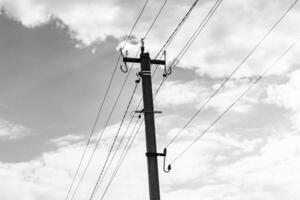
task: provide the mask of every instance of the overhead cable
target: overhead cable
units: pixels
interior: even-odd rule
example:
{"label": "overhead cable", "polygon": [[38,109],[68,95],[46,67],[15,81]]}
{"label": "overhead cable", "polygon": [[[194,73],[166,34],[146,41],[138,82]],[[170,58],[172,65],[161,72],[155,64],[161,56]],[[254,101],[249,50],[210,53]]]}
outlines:
{"label": "overhead cable", "polygon": [[247,92],[253,88],[262,78],[264,78],[267,73],[273,68],[274,68],[279,61],[294,47],[299,40],[299,38],[289,46],[268,68],[259,76],[250,85],[235,101],[231,104],[214,120],[205,130],[201,132],[201,134],[197,137],[182,151],[169,163],[172,164],[176,161],[187,151],[205,134],[224,116],[240,99],[247,94]]}

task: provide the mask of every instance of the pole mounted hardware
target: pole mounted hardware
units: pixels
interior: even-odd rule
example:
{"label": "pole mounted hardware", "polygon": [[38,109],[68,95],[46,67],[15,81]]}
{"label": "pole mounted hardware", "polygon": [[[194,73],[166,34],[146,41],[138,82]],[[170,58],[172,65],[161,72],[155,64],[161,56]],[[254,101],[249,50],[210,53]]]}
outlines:
{"label": "pole mounted hardware", "polygon": [[161,60],[151,59],[149,53],[145,52],[144,41],[142,38],[141,43],[141,52],[139,58],[128,58],[127,56],[123,56],[123,62],[140,63],[141,69],[137,76],[141,77],[142,83],[143,101],[144,107],[141,111],[137,111],[134,113],[144,114],[145,128],[146,139],[147,159],[149,188],[149,192],[150,196],[149,200],[160,200],[159,175],[158,171],[158,167],[157,156],[164,155],[167,154],[158,154],[157,151],[156,143],[155,122],[155,118],[154,120],[155,113],[162,113],[159,111],[154,111],[153,98],[151,70],[151,64],[162,65],[166,64],[166,60]]}
{"label": "pole mounted hardware", "polygon": [[162,114],[162,111],[146,111],[143,109],[141,110],[137,110],[133,112],[138,113],[145,113],[158,114]]}
{"label": "pole mounted hardware", "polygon": [[166,162],[167,152],[167,148],[164,148],[163,153],[165,156],[164,157],[163,166],[163,170],[165,173],[169,173],[171,170],[171,165],[170,163],[166,169]]}
{"label": "pole mounted hardware", "polygon": [[136,84],[140,83],[141,79],[141,75],[140,77],[139,73],[136,73],[137,80],[136,78],[135,82]]}
{"label": "pole mounted hardware", "polygon": [[140,119],[141,118],[141,114],[135,115],[137,114],[136,111],[132,111],[130,114],[131,117],[134,118],[136,117]]}
{"label": "pole mounted hardware", "polygon": [[170,67],[169,66],[167,70],[166,59],[166,52],[165,49],[163,53],[165,62],[164,69],[163,77],[167,77],[167,76],[171,75],[172,71],[172,68]]}
{"label": "pole mounted hardware", "polygon": [[144,47],[144,38],[141,38],[141,53],[144,53],[145,48]]}
{"label": "pole mounted hardware", "polygon": [[[124,67],[121,63],[120,68],[123,73],[127,73],[128,71],[128,67],[126,62],[124,62],[124,66],[125,65]],[[125,57],[122,50],[124,49],[122,48],[120,48],[120,53],[124,61],[124,57],[125,59],[128,55],[128,51],[126,49],[125,53]]]}
{"label": "pole mounted hardware", "polygon": [[144,113],[160,114],[162,114],[162,111],[144,111],[144,109],[140,110],[136,110],[131,112],[130,115],[132,117],[136,117],[135,114],[138,114],[138,118],[141,118],[141,114]]}
{"label": "pole mounted hardware", "polygon": [[166,169],[166,162],[167,150],[168,149],[164,148],[163,153],[159,153],[147,152],[145,154],[147,157],[152,156],[158,157],[159,156],[164,157],[163,164],[163,170],[165,173],[169,173],[171,171],[171,167],[170,163]]}

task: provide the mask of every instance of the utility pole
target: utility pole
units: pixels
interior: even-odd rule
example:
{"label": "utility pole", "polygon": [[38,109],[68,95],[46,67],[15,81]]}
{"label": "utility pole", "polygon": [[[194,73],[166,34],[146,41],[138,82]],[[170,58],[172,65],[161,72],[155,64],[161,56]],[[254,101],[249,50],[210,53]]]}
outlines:
{"label": "utility pole", "polygon": [[151,60],[149,53],[144,53],[144,44],[142,40],[142,42],[140,58],[133,58],[123,57],[124,63],[129,62],[136,63],[140,63],[141,67],[140,75],[142,79],[142,86],[144,109],[141,111],[144,112],[145,127],[146,137],[146,145],[147,153],[146,151],[148,170],[148,176],[149,188],[150,200],[160,200],[159,175],[158,171],[157,156],[161,156],[163,154],[157,153],[156,140],[155,127],[153,99],[152,87],[151,68],[151,64],[165,65],[165,60]]}

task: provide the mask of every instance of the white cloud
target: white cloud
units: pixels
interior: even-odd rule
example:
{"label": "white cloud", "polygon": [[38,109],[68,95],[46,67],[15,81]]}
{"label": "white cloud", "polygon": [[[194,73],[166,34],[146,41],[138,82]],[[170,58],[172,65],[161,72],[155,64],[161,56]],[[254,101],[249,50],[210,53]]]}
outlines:
{"label": "white cloud", "polygon": [[[161,173],[160,177],[162,197],[177,200],[183,197],[192,199],[203,198],[214,200],[223,199],[237,200],[242,199],[252,199],[256,200],[269,199],[280,200],[283,195],[292,199],[298,199],[300,195],[297,189],[300,183],[297,174],[299,167],[299,149],[300,139],[298,135],[289,133],[279,134],[275,136],[270,136],[266,139],[246,139],[241,136],[214,132],[205,136],[177,162],[173,166],[173,170],[168,174]],[[83,149],[83,143],[75,143],[58,148],[56,151],[46,152],[40,157],[27,162],[15,163],[0,163],[0,170],[1,184],[0,182],[1,197],[5,200],[36,200],[41,198],[48,200],[64,198],[74,173],[75,168]],[[137,140],[130,152],[108,194],[106,199],[115,199],[122,196],[134,199],[148,198],[147,186],[146,165],[144,141]],[[95,182],[109,145],[104,143],[99,150],[78,193],[77,199],[83,199],[88,197]],[[188,129],[189,140],[179,140],[169,149],[168,160],[172,158],[182,147],[190,143],[190,139],[197,134],[197,130],[193,129],[194,133],[189,134],[191,129]],[[159,159],[159,168],[162,169],[162,159]],[[15,190],[16,187],[20,188],[16,194]],[[104,191],[102,186],[99,191]]]}
{"label": "white cloud", "polygon": [[[239,136],[228,133],[220,133],[213,128],[211,133],[207,134],[175,164],[170,174],[161,174],[162,196],[166,199],[191,199],[226,200],[299,199],[299,149],[300,143],[298,135],[287,133],[277,136],[264,136],[254,139],[242,134]],[[206,74],[212,77],[226,76],[237,65],[271,24],[277,19],[290,2],[284,1],[237,1],[229,0],[224,2],[213,19],[182,62],[184,67],[194,68],[199,74]],[[46,23],[52,17],[57,18],[69,27],[72,36],[87,45],[94,41],[101,40],[110,35],[120,38],[129,30],[138,11],[123,2],[111,1],[80,0],[54,1],[39,0],[13,1],[0,0],[0,5],[4,6],[8,15],[22,22],[25,26],[33,27]],[[41,157],[19,163],[0,163],[0,182],[1,198],[5,200],[15,200],[60,199],[64,198],[83,148],[82,136],[70,135],[52,140],[57,147],[56,151],[44,153]],[[235,81],[230,81],[224,92],[210,105],[220,111],[235,99],[250,83],[240,81],[239,77],[248,77],[261,72],[281,51],[299,32],[296,19],[299,19],[299,11],[294,10],[264,45],[246,65]],[[117,199],[121,196],[130,199],[147,199],[147,182],[144,140],[135,144],[109,194],[108,199]],[[205,88],[195,81],[183,82],[175,81],[167,83],[158,100],[159,105],[167,107],[191,104],[198,107],[210,94],[213,88]],[[268,94],[271,100],[281,106],[292,111],[296,125],[300,125],[299,104],[299,70],[293,72],[288,83],[274,86],[268,90]],[[161,19],[150,36],[151,46],[148,42],[146,47],[156,50],[178,22],[188,7],[183,2],[169,3]],[[96,157],[79,192],[79,200],[88,197],[95,182],[106,153],[119,125],[116,123],[108,127],[97,152]],[[205,1],[195,11],[169,50],[169,56],[174,56],[210,6],[213,1]],[[195,123],[189,127],[169,150],[168,159],[172,158],[180,150],[191,142],[210,122],[201,120],[201,124]],[[162,118],[159,125],[166,134],[159,139],[170,139],[178,130],[179,124],[184,122],[182,115]],[[0,138],[16,138],[22,135],[22,127],[12,125],[4,121],[0,127]],[[279,74],[285,72],[297,63],[296,51],[281,63],[281,67],[273,73]],[[148,9],[137,29],[137,37],[141,36],[154,15],[153,9]],[[255,91],[235,108],[237,112],[248,112],[252,105],[258,102],[251,96],[256,96]],[[158,6],[160,2],[155,2],[150,6]],[[88,148],[89,153],[93,150]]]}
{"label": "white cloud", "polygon": [[14,124],[4,119],[0,118],[0,140],[9,140],[18,139],[23,137],[29,134],[30,133],[29,129],[21,125]]}
{"label": "white cloud", "polygon": [[83,140],[85,138],[81,135],[74,135],[68,134],[70,135],[67,135],[57,138],[51,140],[50,142],[58,147],[61,147],[71,145],[73,143],[77,143]]}
{"label": "white cloud", "polygon": [[[185,106],[189,106],[194,109],[202,107],[207,100],[217,89],[220,85],[223,80],[215,84],[211,87],[206,86],[202,86],[199,81],[194,80],[186,82],[176,81],[171,81],[165,82],[165,84],[160,91],[155,101],[158,107],[164,107]],[[231,105],[249,86],[254,81],[251,79],[245,79],[233,79],[227,82],[225,86],[209,103],[205,108],[213,108],[220,112],[224,111],[227,107]],[[233,111],[241,113],[247,113],[251,111],[251,109],[258,101],[257,96],[258,98],[257,90],[253,89],[237,103],[232,109]]]}
{"label": "white cloud", "polygon": [[162,88],[155,100],[157,102],[157,106],[174,106],[190,104],[198,102],[203,100],[202,97],[202,93],[208,92],[207,91],[207,89],[203,87],[196,81],[183,82],[177,81],[168,81],[170,82],[165,82],[165,84]]}
{"label": "white cloud", "polygon": [[[193,68],[200,74],[208,74],[209,76],[218,77],[230,74],[233,70],[244,58],[272,25],[280,16],[292,1],[286,2],[283,4],[279,1],[272,2],[268,0],[263,7],[257,7],[258,1],[246,1],[242,2],[230,1],[224,1],[218,11],[205,30],[200,36],[192,48],[183,59],[183,66],[188,66]],[[300,29],[292,26],[296,24],[299,13],[294,10],[291,15],[287,16],[280,25],[261,46],[248,60],[237,74],[237,77],[245,76],[247,77],[261,73],[263,68],[274,60],[289,43],[297,38],[300,33]],[[191,32],[193,26],[198,23],[199,17],[194,17],[189,24],[190,28],[185,28]],[[182,31],[180,35],[179,41],[185,41],[189,32]],[[294,30],[293,34],[289,35],[284,31],[288,27]],[[289,60],[286,65],[296,62],[296,54],[293,60]],[[205,12],[199,8],[196,15],[201,16],[200,12]],[[178,42],[175,46],[183,46],[183,42]],[[281,73],[285,70],[281,68]]]}
{"label": "white cloud", "polygon": [[228,184],[233,185],[240,188],[240,194],[235,195],[236,199],[280,199],[284,198],[291,199],[295,199],[299,198],[300,194],[297,188],[300,186],[298,171],[300,163],[299,156],[299,148],[300,140],[299,135],[288,134],[286,132],[284,136],[268,138],[265,146],[260,150],[260,154],[242,159],[230,165],[220,168],[217,173],[217,177],[223,180],[231,180]]}
{"label": "white cloud", "polygon": [[[261,139],[248,140],[243,137],[237,137],[230,134],[222,134],[218,133],[210,135],[211,133],[205,136],[199,141],[182,157],[173,166],[173,171],[166,176],[165,186],[167,190],[164,194],[165,198],[179,199],[183,197],[194,199],[201,198],[214,200],[223,199],[237,200],[242,199],[249,200],[247,199],[261,200],[266,199],[279,200],[283,198],[292,199],[298,199],[300,195],[298,188],[300,184],[299,180],[299,176],[297,172],[300,166],[299,154],[300,136],[296,133],[283,132],[279,134],[269,136],[266,138],[262,135]],[[188,144],[180,139],[175,145],[173,151],[177,152],[181,152],[180,147]],[[237,150],[240,154],[235,154]]]}
{"label": "white cloud", "polygon": [[[227,87],[221,91],[213,98],[209,104],[209,106],[216,108],[219,112],[222,112],[230,106],[249,86],[254,81],[250,80],[245,80],[247,81],[240,79],[242,80],[233,80],[228,82]],[[241,99],[240,99],[238,103],[234,105],[231,110],[237,112],[242,113],[246,113],[250,112],[253,106],[254,105],[259,101],[256,99],[255,88],[253,88],[251,92],[250,90],[247,95],[246,95]],[[215,91],[218,87],[219,89],[219,84],[217,84],[213,87]]]}
{"label": "white cloud", "polygon": [[3,7],[7,14],[11,17],[21,22],[24,26],[33,27],[37,25],[47,23],[50,18],[52,13],[48,13],[46,5],[40,2],[32,0],[22,0],[24,1],[19,0],[13,1],[1,0],[0,2],[0,6]]}
{"label": "white cloud", "polygon": [[268,100],[292,112],[291,119],[294,123],[296,127],[300,130],[300,81],[299,79],[300,75],[300,71],[299,69],[294,71],[289,75],[289,80],[288,82],[284,84],[274,85],[270,86],[267,91],[268,95]]}
{"label": "white cloud", "polygon": [[[234,0],[226,0],[221,4],[216,13],[182,60],[182,67],[194,68],[199,74],[206,74],[213,77],[227,76],[242,60],[271,26],[289,6],[294,1],[274,1],[268,0],[263,3],[259,0],[238,2]],[[87,46],[95,41],[101,41],[110,35],[120,39],[128,33],[144,2],[134,2],[126,3],[116,0],[112,1],[80,0],[71,1],[45,0],[1,0],[0,5],[5,9],[7,14],[28,27],[34,27],[46,23],[52,18],[58,19],[69,28],[71,35]],[[298,21],[300,9],[296,6],[255,53],[245,64],[237,76],[251,76],[260,73],[263,67],[270,63],[292,41],[299,36],[300,32]],[[149,41],[146,41],[147,48],[154,55],[176,26],[187,11],[192,2],[169,1],[149,36]],[[191,16],[177,36],[168,50],[168,56],[170,60],[176,56],[196,27],[215,1],[205,1],[198,4]],[[153,10],[158,10],[162,3],[161,1],[150,1],[134,33],[138,39],[142,37],[156,14]],[[298,63],[296,52],[282,63],[283,67],[271,73],[281,73],[286,71],[290,66]],[[129,54],[135,54],[136,50],[131,50]]]}
{"label": "white cloud", "polygon": [[[74,175],[75,168],[77,165],[83,150],[84,145],[79,143],[57,148],[57,151],[47,152],[40,157],[27,162],[15,163],[0,163],[0,176],[2,180],[0,184],[1,198],[4,200],[36,200],[42,198],[46,200],[59,199],[65,198],[66,193],[69,186]],[[145,167],[146,162],[137,162],[134,160],[139,159],[145,160],[143,152],[138,154],[132,153],[128,157],[129,162],[125,162],[121,169],[121,173],[117,178],[109,194],[109,199],[114,199],[120,195],[129,196],[135,199],[145,198],[146,192],[140,193],[136,193],[137,190],[142,191],[146,189],[146,178],[143,173],[137,173],[146,168]],[[91,193],[92,188],[96,182],[97,176],[101,169],[108,147],[105,143],[101,143],[100,147],[90,166],[87,174],[75,198],[81,199],[88,198]],[[143,146],[134,144],[131,151],[135,152],[139,152],[143,151]],[[88,155],[91,153],[91,147],[88,151]],[[87,156],[83,163],[87,162],[88,157]],[[103,191],[103,184],[99,191]],[[135,164],[132,168],[132,162],[135,161]],[[17,193],[15,188],[19,188]],[[131,189],[126,186],[132,186]],[[105,185],[107,180],[104,181]]]}
{"label": "white cloud", "polygon": [[[123,25],[118,22],[121,15],[126,13],[120,11],[119,5],[118,5],[113,1],[93,1],[95,0],[83,1],[79,0],[73,1],[61,1],[53,0],[55,1],[41,0],[13,0],[15,1],[0,0],[0,6],[4,8],[7,15],[21,22],[24,26],[31,27],[39,26],[48,22],[53,18],[58,19],[69,28],[72,36],[82,42],[83,44],[88,45],[97,40],[104,40],[107,36],[112,35],[119,37],[126,34],[122,31]],[[131,18],[133,14],[129,12],[127,16]]]}

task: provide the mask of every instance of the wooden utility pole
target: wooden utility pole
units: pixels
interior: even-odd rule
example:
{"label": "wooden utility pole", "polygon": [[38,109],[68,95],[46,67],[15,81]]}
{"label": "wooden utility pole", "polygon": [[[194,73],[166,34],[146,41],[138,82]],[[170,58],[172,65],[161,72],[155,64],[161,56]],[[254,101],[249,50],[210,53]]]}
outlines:
{"label": "wooden utility pole", "polygon": [[159,177],[157,160],[157,156],[159,156],[162,154],[157,153],[156,141],[155,126],[154,114],[155,114],[154,110],[153,101],[152,85],[151,70],[151,64],[165,65],[165,61],[161,60],[151,60],[149,53],[144,53],[144,45],[142,40],[142,44],[140,58],[132,58],[124,57],[123,59],[124,63],[129,62],[140,63],[141,67],[140,75],[142,79],[142,85],[144,108],[143,110],[144,114],[145,125],[146,139],[146,146],[147,150],[146,157],[147,155],[148,176],[150,200],[160,200]]}

